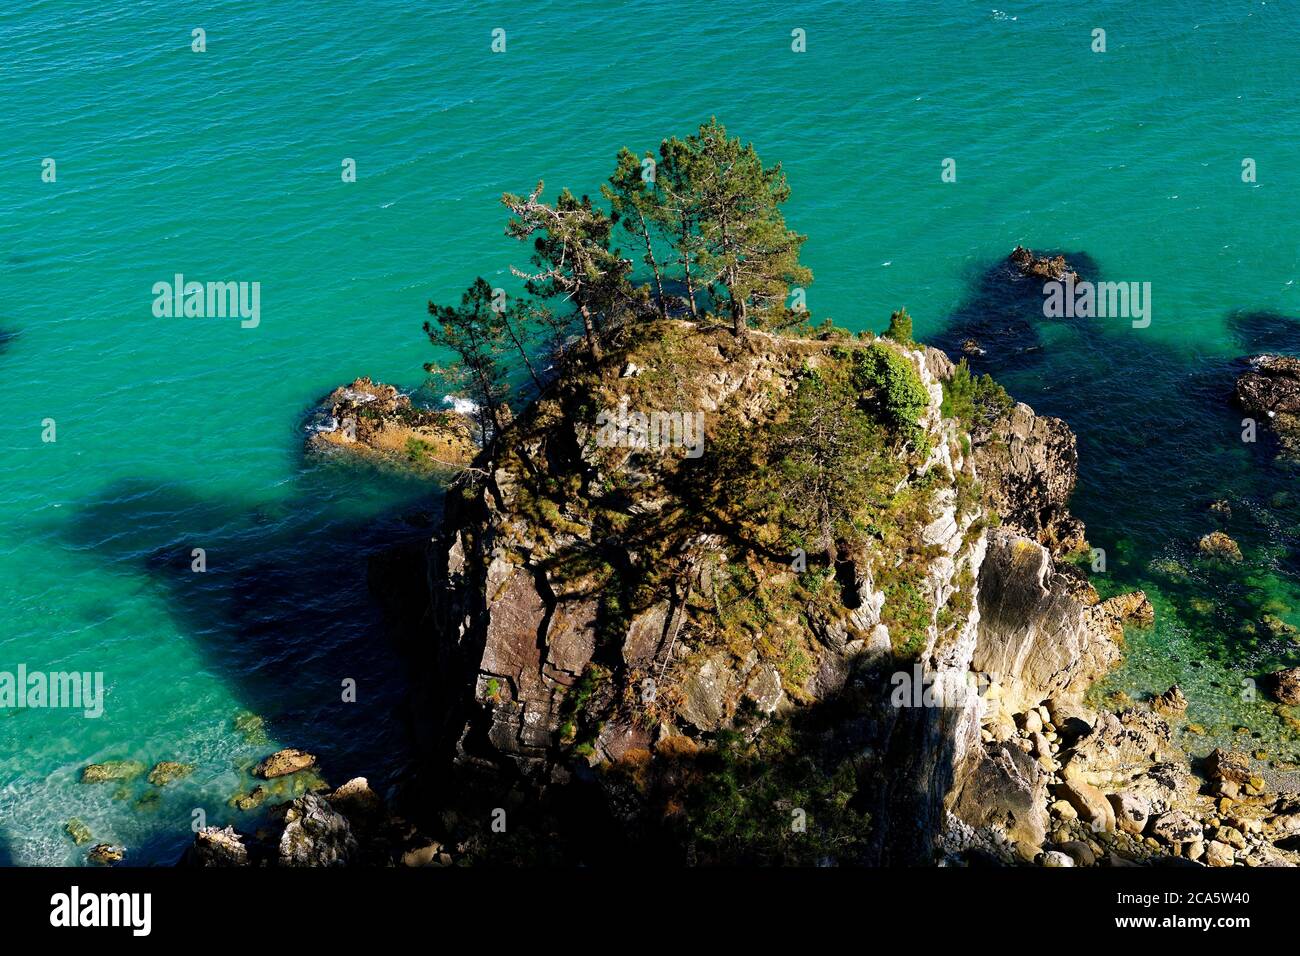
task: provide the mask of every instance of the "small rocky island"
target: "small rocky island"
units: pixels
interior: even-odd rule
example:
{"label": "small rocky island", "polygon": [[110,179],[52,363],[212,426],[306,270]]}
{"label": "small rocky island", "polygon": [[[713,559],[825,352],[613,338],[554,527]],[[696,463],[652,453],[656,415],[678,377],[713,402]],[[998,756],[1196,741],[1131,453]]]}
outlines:
{"label": "small rocky island", "polygon": [[1236,381],[1235,395],[1238,405],[1247,413],[1274,430],[1282,447],[1283,455],[1292,460],[1300,460],[1300,358],[1273,354],[1262,354],[1248,359],[1248,368]]}
{"label": "small rocky island", "polygon": [[[540,193],[504,196],[510,236],[531,243],[525,300],[498,311],[482,279],[454,306],[431,306],[430,338],[472,370],[484,444],[454,423],[421,419],[394,392],[363,379],[332,395],[317,441],[403,451],[410,440],[442,442],[433,458],[463,464],[433,541],[379,561],[371,581],[398,621],[412,674],[411,727],[424,755],[397,816],[359,780],[280,803],[261,837],[217,825],[199,833],[187,861],[203,865],[409,865],[562,863],[1133,866],[1177,860],[1190,865],[1292,866],[1300,859],[1300,792],[1247,754],[1219,750],[1195,764],[1172,740],[1188,704],[1180,688],[1113,711],[1085,701],[1087,690],[1122,659],[1125,627],[1150,626],[1156,612],[1141,591],[1102,599],[1088,578],[1087,529],[1068,509],[1077,478],[1076,441],[1067,424],[1015,401],[991,379],[912,339],[911,317],[896,311],[883,335],[848,332],[787,306],[790,290],[811,280],[778,208],[789,193],[783,176],[714,121],[660,146],[659,187],[641,177],[642,158],[625,149],[603,193],[611,212],[564,190],[552,205]],[[1286,415],[1285,364],[1260,363],[1242,401]],[[1064,279],[1072,267],[1016,247],[1010,276]],[[510,362],[535,386],[526,401],[503,390]],[[647,276],[636,282],[613,237],[630,238]],[[1269,689],[1282,701],[1297,699],[1297,674],[1283,671]],[[711,222],[726,197],[745,197],[744,216]],[[701,454],[679,428],[689,414],[702,416]],[[292,775],[307,758],[290,751],[272,763]],[[530,360],[543,339],[548,362]]]}

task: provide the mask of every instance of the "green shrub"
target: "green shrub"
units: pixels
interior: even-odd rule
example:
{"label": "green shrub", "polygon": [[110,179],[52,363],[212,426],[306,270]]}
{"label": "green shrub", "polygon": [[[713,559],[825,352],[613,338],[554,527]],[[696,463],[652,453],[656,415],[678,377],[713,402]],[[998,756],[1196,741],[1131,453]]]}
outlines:
{"label": "green shrub", "polygon": [[951,378],[943,382],[944,397],[942,407],[943,416],[957,419],[969,430],[987,426],[1010,410],[1014,406],[1014,402],[1003,388],[987,374],[980,376],[971,374],[967,361],[963,358],[958,364]]}
{"label": "green shrub", "polygon": [[887,346],[878,343],[854,353],[853,382],[858,391],[872,394],[888,425],[906,441],[916,445],[920,445],[925,434],[919,424],[929,401],[929,395],[911,361]]}
{"label": "green shrub", "polygon": [[891,339],[906,346],[914,345],[913,334],[913,320],[905,309],[901,309],[891,314],[889,325],[883,336]]}

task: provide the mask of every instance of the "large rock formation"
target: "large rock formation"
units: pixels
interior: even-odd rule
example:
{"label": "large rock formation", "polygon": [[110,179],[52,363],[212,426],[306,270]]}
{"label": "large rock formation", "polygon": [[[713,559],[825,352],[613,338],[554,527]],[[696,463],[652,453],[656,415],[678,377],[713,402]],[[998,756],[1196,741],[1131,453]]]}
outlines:
{"label": "large rock formation", "polygon": [[[1044,833],[1050,758],[1025,760],[999,744],[1017,714],[1050,698],[1074,698],[1120,657],[1113,633],[1126,609],[1099,610],[1096,594],[1078,572],[1058,570],[1052,552],[1083,545],[1083,528],[1066,510],[1077,466],[1074,439],[1065,424],[1018,405],[963,449],[960,424],[941,415],[942,381],[953,369],[942,352],[875,343],[907,358],[929,397],[921,417],[929,453],[910,464],[908,481],[931,489],[927,505],[900,536],[918,550],[916,576],[898,582],[899,553],[871,542],[837,556],[838,606],[764,604],[766,622],[737,634],[717,628],[742,576],[751,594],[797,586],[787,558],[744,558],[741,527],[709,521],[689,458],[600,446],[591,418],[649,380],[672,383],[672,401],[643,395],[631,407],[701,408],[711,419],[741,429],[760,428],[780,412],[802,368],[837,361],[863,343],[788,339],[754,333],[742,342],[677,323],[664,338],[691,336],[689,369],[675,367],[661,345],[643,343],[606,359],[616,373],[564,387],[525,414],[498,444],[481,492],[454,500],[429,562],[436,644],[424,651],[434,679],[421,698],[442,704],[425,732],[462,768],[518,775],[537,790],[568,780],[574,769],[609,767],[661,753],[674,740],[707,750],[718,730],[761,727],[764,718],[825,709],[851,693],[855,712],[840,723],[833,739],[864,759],[854,800],[872,817],[873,835],[857,862],[920,862],[933,858],[946,817],[976,831],[996,830],[1036,853]],[[945,690],[932,703],[889,693],[899,679]],[[906,617],[895,604],[916,601],[925,617]],[[991,508],[1005,525],[991,534],[983,528]],[[723,467],[706,455],[703,467]]]}

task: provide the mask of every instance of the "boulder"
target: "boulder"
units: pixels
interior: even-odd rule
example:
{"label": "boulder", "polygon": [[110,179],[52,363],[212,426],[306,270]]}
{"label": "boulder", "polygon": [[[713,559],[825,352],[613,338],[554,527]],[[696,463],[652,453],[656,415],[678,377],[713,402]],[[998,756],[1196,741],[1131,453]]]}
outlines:
{"label": "boulder", "polygon": [[1149,802],[1141,795],[1128,792],[1109,794],[1108,798],[1113,808],[1117,825],[1120,830],[1139,836],[1146,827],[1150,811]]}
{"label": "boulder", "polygon": [[1089,825],[1094,832],[1113,832],[1116,826],[1115,813],[1104,793],[1085,779],[1082,775],[1071,770],[1072,763],[1063,769],[1061,782],[1057,787],[1057,793],[1074,807],[1081,821]]}
{"label": "boulder", "polygon": [[1045,867],[1060,868],[1075,867],[1075,861],[1067,854],[1060,851],[1054,850],[1045,852],[1041,858],[1041,865]]}
{"label": "boulder", "polygon": [[351,818],[358,817],[363,818],[373,816],[383,808],[383,799],[369,787],[367,779],[363,777],[357,777],[348,781],[326,796],[331,806]]}
{"label": "boulder", "polygon": [[1003,744],[987,745],[973,762],[960,786],[952,810],[958,818],[977,828],[996,824],[1001,827],[1013,841],[1026,847],[1039,848],[1046,836],[1046,777],[1034,760],[1020,748]]}
{"label": "boulder", "polygon": [[316,757],[309,753],[293,748],[286,748],[271,755],[262,760],[253,770],[253,775],[263,779],[270,779],[295,773],[313,766],[316,761]]}
{"label": "boulder", "polygon": [[243,842],[243,837],[230,826],[224,828],[208,827],[201,829],[195,836],[194,842],[187,850],[182,860],[182,865],[198,867],[218,867],[245,866],[249,864],[249,853]]}
{"label": "boulder", "polygon": [[1205,864],[1212,867],[1232,867],[1235,861],[1235,852],[1232,846],[1216,840],[1207,844],[1205,850]]}
{"label": "boulder", "polygon": [[1210,780],[1216,783],[1230,782],[1241,786],[1249,783],[1252,776],[1250,758],[1243,753],[1216,748],[1205,758],[1204,769]]}
{"label": "boulder", "polygon": [[1270,684],[1274,696],[1279,702],[1289,705],[1300,705],[1300,666],[1277,671],[1270,675]]}
{"label": "boulder", "polygon": [[291,867],[316,866],[344,866],[357,855],[358,847],[347,819],[332,808],[326,800],[314,794],[307,794],[294,801],[286,816],[286,825],[279,842],[278,859],[280,865]]}
{"label": "boulder", "polygon": [[1069,856],[1076,866],[1083,867],[1093,866],[1096,862],[1096,856],[1090,847],[1085,842],[1074,840],[1060,844],[1059,850]]}
{"label": "boulder", "polygon": [[1198,549],[1204,554],[1214,559],[1232,562],[1240,562],[1243,558],[1239,545],[1226,534],[1220,531],[1214,531],[1202,537],[1198,543]]}
{"label": "boulder", "polygon": [[1168,716],[1185,714],[1189,702],[1179,686],[1175,685],[1152,700],[1152,708],[1159,713]]}
{"label": "boulder", "polygon": [[89,862],[104,865],[109,865],[119,862],[124,858],[125,848],[102,843],[92,848],[88,854]]}
{"label": "boulder", "polygon": [[1184,811],[1175,810],[1166,812],[1157,817],[1151,825],[1152,835],[1158,840],[1173,845],[1192,843],[1203,839],[1203,829],[1200,823]]}

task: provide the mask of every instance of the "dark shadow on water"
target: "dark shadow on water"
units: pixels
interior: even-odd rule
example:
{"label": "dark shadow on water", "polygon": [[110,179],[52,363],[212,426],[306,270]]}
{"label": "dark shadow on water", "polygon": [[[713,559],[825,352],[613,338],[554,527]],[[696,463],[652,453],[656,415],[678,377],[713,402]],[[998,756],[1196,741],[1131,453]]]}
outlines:
{"label": "dark shadow on water", "polygon": [[[390,638],[383,611],[367,587],[368,561],[392,548],[428,540],[442,508],[436,484],[403,483],[393,497],[373,496],[375,509],[339,507],[352,487],[363,488],[374,476],[336,465],[305,471],[290,499],[268,505],[210,498],[170,484],[141,480],[118,481],[77,507],[73,517],[54,528],[71,546],[95,555],[110,573],[146,577],[164,593],[178,634],[193,642],[203,655],[205,668],[221,677],[243,708],[265,718],[265,732],[277,743],[317,753],[322,774],[334,785],[361,774],[380,792],[399,779],[409,764],[411,752],[403,716],[406,668]],[[356,702],[342,702],[344,679],[356,680]],[[205,550],[206,572],[192,570],[195,548]]]}

